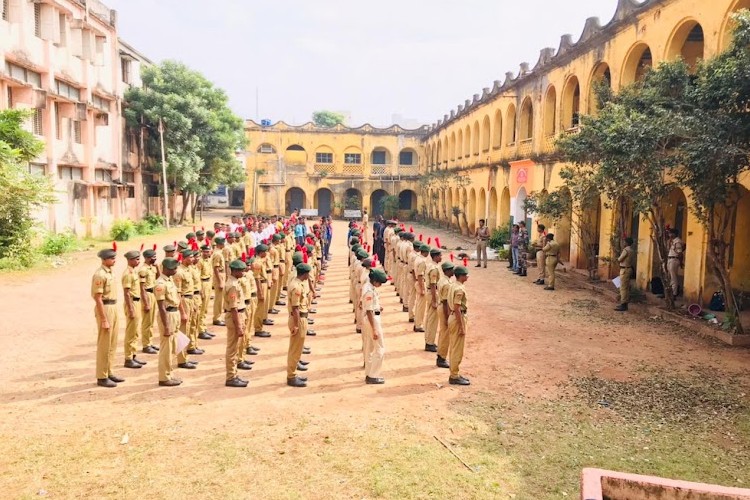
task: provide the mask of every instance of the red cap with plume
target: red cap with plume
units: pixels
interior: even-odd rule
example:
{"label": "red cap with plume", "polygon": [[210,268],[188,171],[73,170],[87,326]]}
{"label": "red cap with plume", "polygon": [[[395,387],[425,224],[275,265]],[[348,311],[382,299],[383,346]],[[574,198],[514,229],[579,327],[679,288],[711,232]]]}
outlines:
{"label": "red cap with plume", "polygon": [[248,252],[250,258],[254,257],[255,255],[255,248],[250,248]]}
{"label": "red cap with plume", "polygon": [[244,262],[248,261],[247,260],[247,256],[245,252],[244,251],[241,255],[241,260]]}
{"label": "red cap with plume", "polygon": [[420,233],[418,237],[419,241],[422,242],[423,240],[423,234]]}
{"label": "red cap with plume", "polygon": [[306,251],[303,254],[303,261],[306,265],[308,262],[308,255]]}
{"label": "red cap with plume", "polygon": [[439,237],[435,237],[436,246],[439,248],[443,248],[441,246]]}
{"label": "red cap with plume", "polygon": [[117,246],[116,241],[113,241],[112,245],[112,249],[115,251],[117,251]]}
{"label": "red cap with plume", "polygon": [[140,247],[140,251],[143,252],[145,244],[143,242]]}
{"label": "red cap with plume", "polygon": [[378,263],[378,258],[377,254],[374,254],[372,257],[372,262],[373,266],[371,267],[377,267]]}
{"label": "red cap with plume", "polygon": [[463,263],[464,267],[467,267],[468,265],[468,258],[466,257],[463,258]]}
{"label": "red cap with plume", "polygon": [[153,247],[153,251],[156,251],[157,249],[157,244],[154,244]]}
{"label": "red cap with plume", "polygon": [[450,254],[450,258],[451,262],[454,262],[454,255],[452,251]]}
{"label": "red cap with plume", "polygon": [[182,253],[178,253],[177,257],[177,261],[179,262],[183,262],[181,261],[183,260]]}
{"label": "red cap with plume", "polygon": [[199,246],[196,240],[193,240],[192,243],[192,249],[195,251],[199,250]]}
{"label": "red cap with plume", "polygon": [[410,226],[409,231],[410,233],[414,233],[414,229],[413,226]]}
{"label": "red cap with plume", "polygon": [[432,240],[432,238],[430,237],[428,237],[427,244],[430,245]]}
{"label": "red cap with plume", "polygon": [[299,252],[303,250],[303,247],[301,245],[297,245],[295,248],[295,251]]}

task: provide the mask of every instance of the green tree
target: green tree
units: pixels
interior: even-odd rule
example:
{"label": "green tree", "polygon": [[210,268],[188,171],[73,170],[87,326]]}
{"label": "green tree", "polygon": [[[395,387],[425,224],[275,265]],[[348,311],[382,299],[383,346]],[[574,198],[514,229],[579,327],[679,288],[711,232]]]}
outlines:
{"label": "green tree", "polygon": [[389,219],[395,218],[398,216],[399,204],[399,197],[396,195],[389,195],[383,197],[380,201],[381,207],[383,211],[384,216]]}
{"label": "green tree", "polygon": [[312,116],[313,122],[317,125],[321,127],[329,128],[334,127],[339,124],[344,124],[345,120],[345,116],[343,114],[331,111],[325,110],[315,111]]}
{"label": "green tree", "polygon": [[30,244],[31,230],[34,225],[33,213],[35,209],[54,202],[53,189],[49,178],[30,174],[28,168],[28,162],[36,157],[44,151],[44,144],[23,128],[24,123],[31,117],[30,112],[21,110],[2,110],[0,114],[0,258],[14,259],[18,265],[27,266],[31,264],[32,253]]}
{"label": "green tree", "polygon": [[192,204],[193,218],[197,198],[215,189],[219,184],[236,185],[244,180],[244,167],[235,157],[236,151],[244,147],[245,140],[242,120],[229,109],[227,95],[199,73],[178,62],[166,61],[159,65],[143,68],[143,86],[129,89],[125,97],[127,104],[125,115],[128,127],[138,129],[142,127],[147,131],[147,150],[150,157],[159,158],[159,120],[163,120],[168,182],[174,197],[181,191],[183,198],[183,210],[180,216],[180,223],[184,220],[188,206]]}

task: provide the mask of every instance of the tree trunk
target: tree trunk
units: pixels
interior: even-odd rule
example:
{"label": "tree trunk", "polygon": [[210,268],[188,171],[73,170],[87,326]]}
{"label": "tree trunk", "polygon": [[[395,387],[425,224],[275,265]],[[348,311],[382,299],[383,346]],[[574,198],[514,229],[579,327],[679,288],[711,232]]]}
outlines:
{"label": "tree trunk", "polygon": [[672,285],[667,267],[668,258],[668,251],[664,228],[664,220],[660,205],[653,205],[647,215],[652,230],[651,237],[659,259],[659,267],[664,288],[665,301],[667,310],[674,310],[675,306]]}
{"label": "tree trunk", "polygon": [[182,196],[183,204],[180,216],[179,222],[178,222],[180,225],[184,223],[185,217],[186,214],[189,201],[190,195],[191,194],[186,191],[184,191]]}
{"label": "tree trunk", "polygon": [[734,328],[736,334],[744,334],[744,328],[741,322],[740,310],[735,298],[730,275],[727,269],[726,260],[727,250],[732,240],[728,243],[723,239],[730,221],[735,220],[737,205],[735,205],[725,207],[727,212],[723,214],[723,220],[719,221],[720,228],[718,228],[715,220],[716,214],[714,211],[709,218],[708,230],[710,246],[708,254],[710,264],[714,275],[719,281],[724,297],[727,319]]}
{"label": "tree trunk", "polygon": [[191,196],[191,215],[193,224],[196,220],[197,200],[197,193],[192,193]]}

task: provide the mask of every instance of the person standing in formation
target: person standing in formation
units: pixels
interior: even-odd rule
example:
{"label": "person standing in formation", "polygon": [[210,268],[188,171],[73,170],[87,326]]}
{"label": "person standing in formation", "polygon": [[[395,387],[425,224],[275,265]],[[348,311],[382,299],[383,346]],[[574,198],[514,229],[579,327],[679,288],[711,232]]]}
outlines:
{"label": "person standing in formation", "polygon": [[240,347],[244,337],[246,317],[245,313],[246,309],[245,298],[239,280],[243,275],[246,269],[246,264],[240,260],[234,260],[229,264],[230,274],[224,289],[224,304],[226,316],[227,336],[227,341],[225,357],[226,363],[226,373],[225,386],[230,387],[245,388],[249,382],[237,376]]}
{"label": "person standing in formation", "polygon": [[178,260],[166,257],[162,263],[162,272],[154,285],[154,297],[155,303],[154,308],[158,310],[158,321],[160,333],[160,342],[158,368],[158,382],[159,386],[173,387],[181,384],[182,380],[174,377],[176,351],[177,347],[176,340],[180,324],[187,321],[187,316],[178,291],[173,279],[179,265]]}
{"label": "person standing in formation", "polygon": [[225,326],[223,319],[223,294],[226,278],[225,266],[227,265],[224,257],[225,237],[218,236],[214,238],[215,248],[211,257],[211,264],[213,271],[212,276],[213,278],[212,283],[214,291],[213,317],[212,324],[216,326]]}
{"label": "person standing in formation", "polygon": [[374,269],[369,272],[369,279],[362,289],[362,300],[364,316],[363,332],[365,367],[365,383],[378,385],[386,383],[381,374],[385,352],[384,337],[381,320],[381,316],[383,309],[380,304],[378,289],[387,281],[386,273],[379,269]]}
{"label": "person standing in formation", "polygon": [[539,273],[538,278],[534,283],[538,285],[544,285],[546,277],[547,277],[546,272],[547,269],[545,264],[546,258],[543,248],[546,246],[547,242],[545,234],[546,228],[542,223],[537,226],[537,238],[533,244],[536,251],[536,260]]}
{"label": "person standing in formation", "polygon": [[[193,314],[193,298],[194,294],[193,275],[189,268],[192,261],[192,251],[185,249],[180,254],[182,261],[175,274],[173,279],[180,295],[181,307],[184,312],[186,318],[186,322],[181,322],[179,331],[186,336],[192,341],[189,336],[190,332],[190,319]],[[185,369],[197,369],[197,363],[189,361],[185,348],[177,354],[178,363],[178,367]]]}
{"label": "person standing in formation", "polygon": [[113,388],[125,380],[113,374],[113,369],[118,333],[118,317],[116,307],[116,294],[112,271],[116,258],[116,249],[104,249],[97,254],[101,262],[101,267],[97,269],[92,278],[91,294],[95,304],[95,315],[98,333],[97,342],[96,371],[97,385],[104,387]]}
{"label": "person standing in formation", "polygon": [[158,354],[159,348],[151,344],[153,337],[154,327],[156,320],[156,300],[154,294],[154,288],[159,275],[159,268],[155,265],[156,261],[156,244],[153,249],[148,249],[143,252],[144,263],[139,270],[139,284],[141,292],[142,321],[141,325],[142,347],[142,352],[146,354]]}
{"label": "person standing in formation", "polygon": [[508,268],[514,271],[517,271],[519,266],[519,248],[518,244],[519,236],[519,224],[513,224],[511,234],[510,236],[511,254],[510,262]]}
{"label": "person standing in formation", "polygon": [[288,296],[288,306],[289,312],[288,325],[290,332],[289,346],[287,356],[287,385],[294,387],[306,387],[308,378],[297,375],[297,371],[307,371],[306,366],[300,364],[301,356],[303,352],[307,329],[308,306],[307,299],[307,290],[305,285],[312,267],[307,264],[303,263],[296,266],[297,275],[289,285]]}
{"label": "person standing in formation", "polygon": [[201,296],[201,306],[199,311],[198,328],[198,338],[202,340],[210,340],[215,336],[207,330],[207,322],[209,302],[212,292],[212,280],[213,276],[212,255],[212,248],[205,240],[201,248],[201,257],[198,262]]}
{"label": "person standing in formation", "polygon": [[139,274],[140,252],[133,250],[124,254],[127,261],[127,267],[123,274],[121,280],[124,294],[124,311],[126,319],[126,328],[124,341],[125,367],[133,369],[139,369],[147,363],[136,359],[137,345],[139,338],[142,318],[140,305],[141,297],[141,291]]}
{"label": "person standing in formation", "polygon": [[416,332],[425,333],[424,325],[426,312],[427,300],[428,300],[426,278],[428,267],[430,248],[427,244],[419,244],[419,254],[415,257],[414,264],[414,277],[415,283],[414,298],[414,318],[415,316],[414,331]]}
{"label": "person standing in formation", "polygon": [[465,284],[468,279],[468,270],[464,267],[458,266],[454,271],[456,281],[450,289],[448,293],[448,297],[447,301],[452,313],[449,319],[448,328],[450,342],[449,349],[449,363],[450,369],[449,384],[454,385],[470,385],[470,380],[460,375],[460,365],[463,359],[466,333],[468,329],[467,302],[467,296]]}
{"label": "person standing in formation", "polygon": [[440,264],[442,257],[442,252],[440,248],[433,248],[429,251],[430,259],[426,268],[426,285],[427,289],[425,297],[427,303],[424,324],[425,322],[425,351],[430,352],[437,352],[436,338],[438,333],[440,301],[438,287],[442,274]]}
{"label": "person standing in formation", "polygon": [[446,262],[441,265],[442,273],[437,285],[439,305],[438,313],[439,327],[438,343],[436,365],[441,368],[451,368],[447,360],[449,354],[450,340],[448,325],[451,314],[451,310],[448,301],[449,292],[453,284],[454,265],[450,262]]}
{"label": "person standing in formation", "polygon": [[485,220],[480,218],[479,225],[475,232],[477,256],[477,263],[475,267],[482,267],[482,261],[484,268],[487,268],[487,247],[490,236],[489,228],[485,224]]}

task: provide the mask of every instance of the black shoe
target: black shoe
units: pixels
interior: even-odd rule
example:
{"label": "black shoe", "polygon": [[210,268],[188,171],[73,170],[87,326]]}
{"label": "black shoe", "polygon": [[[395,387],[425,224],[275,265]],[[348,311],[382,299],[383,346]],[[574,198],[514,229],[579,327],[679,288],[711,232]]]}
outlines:
{"label": "black shoe", "polygon": [[304,366],[310,365],[309,364],[310,362],[309,361],[301,360],[300,359],[299,364],[300,364]]}
{"label": "black shoe", "polygon": [[197,367],[195,364],[191,363],[187,362],[189,363],[180,363],[177,365],[179,368],[188,369],[196,369]]}
{"label": "black shoe", "polygon": [[543,285],[545,284],[544,280],[536,280],[534,283],[534,284],[539,285]]}
{"label": "black shoe", "polygon": [[248,384],[249,383],[236,377],[234,378],[225,382],[225,386],[230,387],[237,387],[242,388],[247,387]]}
{"label": "black shoe", "polygon": [[226,323],[223,321],[213,321],[213,325],[218,326],[226,326]]}
{"label": "black shoe", "polygon": [[554,287],[550,287],[548,286],[543,289],[549,291],[554,291],[555,289]]}
{"label": "black shoe", "polygon": [[309,318],[307,320],[308,325],[313,325],[315,323],[313,319]]}
{"label": "black shoe", "polygon": [[242,362],[238,363],[237,368],[241,370],[251,370],[253,366],[245,361],[240,361]]}
{"label": "black shoe", "polygon": [[481,264],[477,264],[476,266],[473,267],[479,268],[482,267]]}
{"label": "black shoe", "polygon": [[260,352],[261,350],[261,349],[254,346],[250,346],[249,349],[250,349],[256,353]]}
{"label": "black shoe", "polygon": [[205,332],[202,332],[198,334],[198,338],[202,340],[210,340],[214,337]]}
{"label": "black shoe", "polygon": [[425,344],[425,349],[423,349],[427,352],[437,352],[437,346],[433,344]]}
{"label": "black shoe", "polygon": [[276,302],[275,305],[280,306],[285,306],[287,305],[286,302],[280,300]]}
{"label": "black shoe", "polygon": [[624,303],[619,305],[613,309],[616,311],[620,311],[621,312],[628,311],[628,304],[626,303]]}
{"label": "black shoe", "polygon": [[442,358],[439,355],[437,358],[436,365],[437,367],[449,369],[451,367],[450,366],[446,359]]}
{"label": "black shoe", "polygon": [[148,363],[146,361],[142,361],[136,358],[138,357],[134,356],[132,360],[139,364],[143,366],[144,366]]}
{"label": "black shoe", "polygon": [[205,351],[201,349],[197,348],[195,349],[188,349],[187,352],[188,354],[193,355],[201,355],[205,353]]}
{"label": "black shoe", "polygon": [[311,349],[306,347],[304,348],[303,349],[303,354],[309,355],[310,353],[311,355]]}
{"label": "black shoe", "polygon": [[279,314],[280,312],[280,310],[273,308],[275,309],[268,310],[269,314]]}
{"label": "black shoe", "polygon": [[357,334],[361,334],[362,333],[362,329],[361,328],[357,328],[356,331]]}
{"label": "black shoe", "polygon": [[104,378],[106,379],[97,379],[97,385],[103,387],[112,388],[117,387],[117,383],[116,383],[109,378]]}
{"label": "black shoe", "polygon": [[266,326],[272,326],[274,325],[274,321],[269,319],[265,319],[262,324]]}
{"label": "black shoe", "polygon": [[142,350],[143,353],[148,354],[158,354],[159,351],[153,347],[149,345],[149,346],[144,347]]}
{"label": "black shoe", "polygon": [[129,359],[125,361],[124,366],[125,368],[138,369],[142,368],[141,364],[132,359]]}
{"label": "black shoe", "polygon": [[308,370],[307,366],[305,366],[300,363],[298,363],[297,366],[297,370],[300,371],[306,371]]}
{"label": "black shoe", "polygon": [[258,352],[252,349],[252,347],[248,347],[245,352],[246,352],[247,355],[258,355]]}
{"label": "black shoe", "polygon": [[315,309],[311,309],[309,312],[309,314],[317,314],[317,310]]}
{"label": "black shoe", "polygon": [[409,318],[409,323],[415,323],[415,318]]}
{"label": "black shoe", "polygon": [[254,335],[255,337],[266,338],[272,337],[271,336],[271,334],[269,332],[265,331],[261,331],[259,332],[255,332]]}
{"label": "black shoe", "polygon": [[385,383],[385,380],[382,378],[374,378],[367,376],[366,376],[365,380],[366,384],[381,385]]}
{"label": "black shoe", "polygon": [[402,308],[402,312],[408,312],[409,310],[407,305],[404,305]]}
{"label": "black shoe", "polygon": [[315,336],[317,335],[315,331],[313,330],[308,330],[306,334],[308,336]]}
{"label": "black shoe", "polygon": [[415,332],[424,333],[425,331],[425,329],[421,327],[415,327],[414,330]]}
{"label": "black shoe", "polygon": [[217,337],[215,336],[217,335],[210,332],[206,331],[202,332],[204,333],[210,337],[212,338]]}
{"label": "black shoe", "polygon": [[454,385],[459,385],[466,386],[470,385],[470,381],[462,376],[458,378],[449,378],[449,384]]}
{"label": "black shoe", "polygon": [[318,301],[314,300],[310,303],[313,305],[317,305],[318,303]]}
{"label": "black shoe", "polygon": [[163,381],[159,381],[157,385],[162,386],[170,387],[179,386],[182,382],[182,381],[174,379],[170,379],[170,380]]}
{"label": "black shoe", "polygon": [[287,379],[287,385],[293,387],[306,387],[307,385],[307,381],[303,380],[298,377],[293,377],[295,378]]}
{"label": "black shoe", "polygon": [[307,382],[308,381],[308,377],[303,376],[299,376],[296,378],[303,382]]}

